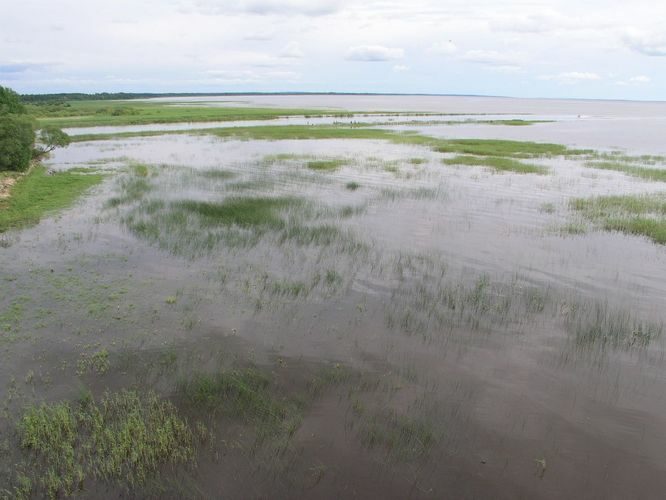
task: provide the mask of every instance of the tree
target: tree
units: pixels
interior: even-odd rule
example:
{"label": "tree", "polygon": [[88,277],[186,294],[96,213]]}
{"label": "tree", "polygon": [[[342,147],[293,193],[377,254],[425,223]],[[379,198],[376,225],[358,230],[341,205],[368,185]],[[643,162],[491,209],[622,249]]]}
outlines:
{"label": "tree", "polygon": [[0,86],[0,116],[8,114],[25,114],[27,113],[26,109],[20,100],[20,96],[16,92],[11,89]]}
{"label": "tree", "polygon": [[32,158],[32,152],[34,141],[34,127],[32,118],[26,115],[16,114],[8,114],[4,115],[0,115],[0,170],[22,171],[27,169]]}
{"label": "tree", "polygon": [[22,171],[28,168],[32,155],[35,137],[34,132],[34,120],[27,113],[25,107],[21,104],[19,95],[11,89],[0,86],[0,170]]}
{"label": "tree", "polygon": [[41,154],[45,154],[53,150],[57,147],[65,147],[69,145],[71,141],[70,136],[57,127],[53,126],[47,126],[42,128],[40,132],[39,137],[42,147],[40,151]]}

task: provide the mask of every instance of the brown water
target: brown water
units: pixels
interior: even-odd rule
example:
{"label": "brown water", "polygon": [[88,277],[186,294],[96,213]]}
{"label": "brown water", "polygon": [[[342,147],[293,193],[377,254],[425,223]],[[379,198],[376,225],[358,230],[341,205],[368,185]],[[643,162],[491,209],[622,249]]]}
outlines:
{"label": "brown water", "polygon": [[[201,451],[195,471],[182,470],[161,479],[167,497],[310,498],[662,498],[666,482],[664,455],[666,448],[666,370],[662,335],[635,345],[633,334],[615,346],[579,338],[576,325],[594,324],[601,317],[631,316],[630,329],[642,321],[660,324],[666,320],[666,251],[646,239],[599,231],[587,224],[584,234],[571,234],[561,229],[578,218],[567,209],[571,197],[665,191],[662,184],[634,179],[621,173],[587,169],[573,159],[534,160],[550,168],[549,176],[498,173],[482,168],[442,166],[440,154],[415,146],[398,146],[379,141],[240,141],[181,135],[74,144],[55,152],[48,165],[58,170],[90,164],[115,173],[73,208],[30,229],[5,234],[0,255],[0,310],[4,326],[0,371],[6,405],[12,415],[28,402],[75,397],[82,384],[99,391],[133,385],[154,388],[169,397],[175,380],[199,369],[214,370],[235,360],[250,360],[267,369],[286,393],[297,392],[320,365],[339,364],[366,381],[327,390],[307,408],[284,456],[244,452],[244,427],[224,421],[209,451]],[[132,230],[128,216],[152,222],[156,214],[145,211],[151,200],[211,200],[254,195],[303,197],[311,208],[293,207],[286,213],[294,227],[336,226],[341,232],[332,241],[303,243],[271,230],[242,247],[223,239],[203,239],[187,227],[162,225],[156,239]],[[503,137],[564,142],[586,147],[618,146],[630,152],[663,151],[655,138],[633,133],[626,115],[617,119],[599,117],[514,128],[476,125],[422,127],[423,133],[446,136]],[[534,111],[522,101],[439,98],[334,98],[286,97],[276,100],[252,97],[252,103],[298,106],[477,112],[482,104],[490,113],[535,111],[568,114],[578,104],[590,114],[609,112],[605,103],[540,102]],[[369,426],[388,411],[425,424],[433,443],[412,442],[398,454],[385,444],[368,446]],[[149,163],[151,189],[140,202],[109,208],[107,201],[118,194],[129,162]],[[109,350],[111,369],[104,375],[75,373],[80,356],[102,348]],[[653,118],[630,118],[644,125],[659,123],[655,104],[609,103],[622,113],[645,113]],[[309,157],[347,159],[347,164],[334,172],[315,172],[303,167]],[[164,374],[156,360],[169,351],[178,353],[177,371]],[[91,482],[88,492],[95,496],[118,496],[115,488]],[[306,285],[296,294],[278,292],[287,283]],[[604,136],[597,124],[612,123],[617,135]],[[207,178],[208,170],[226,170],[232,177]],[[11,419],[2,424],[3,438],[11,440]],[[353,192],[344,187],[352,180],[361,186]]]}

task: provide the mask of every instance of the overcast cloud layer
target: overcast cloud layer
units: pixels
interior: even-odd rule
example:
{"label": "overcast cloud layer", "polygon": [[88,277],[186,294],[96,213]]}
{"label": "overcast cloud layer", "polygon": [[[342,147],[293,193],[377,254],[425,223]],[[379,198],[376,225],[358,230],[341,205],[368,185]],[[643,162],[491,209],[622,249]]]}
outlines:
{"label": "overcast cloud layer", "polygon": [[638,99],[666,100],[666,2],[597,0],[583,2],[570,0],[497,2],[489,0],[348,1],[344,0],[119,0],[100,2],[93,0],[0,0],[0,83],[25,93],[85,91],[185,92],[300,91],[381,92]]}

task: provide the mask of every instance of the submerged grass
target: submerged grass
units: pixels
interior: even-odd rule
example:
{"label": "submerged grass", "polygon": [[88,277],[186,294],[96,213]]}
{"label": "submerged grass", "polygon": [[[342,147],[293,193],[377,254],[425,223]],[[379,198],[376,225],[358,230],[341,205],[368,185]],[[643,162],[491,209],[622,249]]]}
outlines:
{"label": "submerged grass", "polygon": [[66,208],[87,190],[102,181],[104,176],[98,173],[87,174],[64,172],[49,175],[45,167],[38,166],[18,180],[11,190],[11,194],[8,198],[0,200],[0,233],[12,228],[18,228],[38,223],[42,217]]}
{"label": "submerged grass", "polygon": [[348,162],[343,159],[323,159],[321,160],[316,160],[308,161],[306,165],[309,169],[317,171],[332,171],[336,170],[344,165]]}
{"label": "submerged grass", "polygon": [[215,225],[236,225],[242,227],[267,227],[275,229],[283,227],[284,221],[279,215],[279,211],[303,203],[300,199],[292,197],[271,198],[267,197],[237,197],[227,199],[219,203],[188,200],[174,203],[171,208],[197,215],[204,225],[208,226]]}
{"label": "submerged grass", "polygon": [[484,139],[445,139],[432,137],[415,133],[401,132],[393,130],[340,125],[336,126],[326,125],[309,126],[305,125],[294,125],[276,126],[267,125],[263,126],[217,128],[168,132],[160,131],[136,132],[109,134],[93,134],[73,136],[72,141],[87,141],[139,136],[152,136],[170,134],[188,134],[213,135],[223,138],[233,138],[243,140],[296,140],[341,139],[383,140],[395,143],[427,147],[439,152],[499,157],[532,158],[567,155],[571,156],[592,154],[591,150],[570,149],[564,145],[523,141]]}
{"label": "submerged grass", "polygon": [[204,177],[209,179],[220,180],[226,180],[235,177],[235,173],[219,169],[210,169],[206,170],[200,171],[200,175]]}
{"label": "submerged grass", "polygon": [[366,422],[361,433],[361,441],[367,448],[382,448],[388,455],[397,460],[404,461],[410,461],[418,459],[427,454],[437,441],[437,437],[431,424],[423,420],[415,419],[392,412],[389,416],[375,416]]}
{"label": "submerged grass", "polygon": [[452,158],[443,159],[442,162],[447,165],[456,165],[479,166],[488,167],[498,171],[509,171],[519,173],[528,173],[545,174],[549,171],[546,167],[522,162],[511,158],[497,157],[484,157],[468,155],[459,155]]}
{"label": "submerged grass", "polygon": [[646,236],[656,243],[666,244],[666,195],[662,194],[655,195],[640,195],[606,196],[587,199],[573,199],[570,204],[571,208],[608,231],[617,231],[629,234]]}
{"label": "submerged grass", "polygon": [[193,432],[172,404],[152,394],[143,397],[133,391],[123,391],[116,393],[107,393],[98,402],[89,395],[76,404],[58,403],[29,407],[18,422],[20,445],[31,454],[31,465],[23,474],[29,479],[29,494],[54,498],[74,495],[83,490],[87,481],[94,479],[120,483],[126,486],[136,486],[143,483],[164,465],[194,462]]}
{"label": "submerged grass", "polygon": [[605,170],[617,171],[622,172],[635,177],[653,181],[666,182],[666,168],[653,168],[633,165],[629,163],[620,161],[591,161],[584,163],[586,167]]}
{"label": "submerged grass", "polygon": [[567,319],[568,329],[573,333],[576,347],[586,349],[592,347],[600,349],[613,348],[625,349],[647,347],[652,341],[661,336],[663,329],[662,325],[639,320],[627,311],[614,309],[603,303],[595,303],[583,311],[578,308],[571,311]]}
{"label": "submerged grass", "polygon": [[153,187],[147,178],[149,173],[148,167],[143,164],[135,164],[130,167],[131,176],[123,177],[118,181],[120,190],[122,194],[111,198],[107,201],[107,206],[114,207],[138,201],[142,199],[144,195],[153,189]]}
{"label": "submerged grass", "polygon": [[[255,446],[269,439],[282,440],[291,438],[298,428],[302,419],[304,403],[302,399],[282,397],[265,374],[254,368],[246,368],[218,372],[213,374],[201,373],[186,381],[179,384],[178,394],[189,407],[195,410],[207,412],[211,417],[220,416],[239,419],[251,424],[254,430]],[[282,442],[281,447],[287,445]]]}

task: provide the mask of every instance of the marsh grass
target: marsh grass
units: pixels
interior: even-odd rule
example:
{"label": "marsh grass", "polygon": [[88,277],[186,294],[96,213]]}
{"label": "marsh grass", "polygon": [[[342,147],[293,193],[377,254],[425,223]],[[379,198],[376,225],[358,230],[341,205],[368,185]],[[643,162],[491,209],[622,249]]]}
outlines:
{"label": "marsh grass", "polygon": [[542,203],[539,207],[539,212],[547,214],[551,214],[555,213],[556,209],[555,204],[554,204],[550,202]]}
{"label": "marsh grass", "polygon": [[622,232],[626,234],[646,236],[656,243],[661,244],[666,244],[666,196],[662,194],[650,195],[605,196],[587,199],[573,199],[570,204],[571,208],[598,225],[605,230]]}
{"label": "marsh grass", "polygon": [[345,188],[351,191],[355,191],[360,188],[360,184],[359,183],[354,181],[349,181],[351,182],[346,183]]}
{"label": "marsh grass", "polygon": [[143,137],[172,134],[181,134],[212,135],[222,138],[242,140],[267,140],[271,141],[284,140],[349,139],[372,140],[384,140],[392,143],[425,147],[437,152],[496,157],[532,158],[562,156],[575,157],[594,154],[592,150],[570,149],[564,145],[523,141],[484,139],[444,139],[413,133],[373,128],[321,125],[313,126],[299,125],[265,126],[217,128],[179,131],[155,131],[81,135],[73,136],[72,140],[78,142],[94,140],[104,140],[131,137]]}
{"label": "marsh grass", "polygon": [[397,461],[413,461],[424,457],[432,448],[437,443],[438,439],[431,423],[424,420],[411,418],[405,415],[401,415],[396,412],[391,412],[387,415],[375,415],[363,422],[360,434],[362,444],[371,449],[379,448],[384,450],[388,456]]}
{"label": "marsh grass", "polygon": [[584,164],[586,167],[598,169],[622,172],[635,177],[653,181],[666,182],[666,168],[653,168],[642,166],[637,166],[627,162],[617,161],[591,161]]}
{"label": "marsh grass", "polygon": [[392,202],[404,199],[423,200],[434,200],[445,196],[446,192],[441,188],[421,187],[405,189],[386,188],[382,189],[379,195],[381,199],[390,201]]}
{"label": "marsh grass", "polygon": [[[344,207],[339,209],[309,202],[300,197],[265,195],[273,186],[272,182],[265,179],[250,180],[224,184],[222,189],[232,193],[245,190],[258,191],[243,195],[231,194],[217,201],[218,195],[196,199],[169,201],[146,196],[160,186],[159,172],[151,172],[147,178],[131,174],[121,178],[117,184],[118,194],[109,201],[107,206],[116,207],[127,204],[131,206],[123,213],[122,220],[133,234],[177,255],[193,258],[209,254],[222,243],[230,248],[247,248],[256,245],[261,238],[268,237],[277,245],[292,242],[300,246],[334,246],[339,251],[357,253],[363,249],[351,231],[342,231],[336,226],[339,219],[353,216],[365,211],[366,205]],[[206,176],[195,170],[185,169],[186,178],[177,181],[179,186],[184,182],[192,183]],[[213,190],[205,183],[197,188],[209,192]],[[306,181],[313,182],[311,176],[305,175]]]}
{"label": "marsh grass", "polygon": [[542,175],[548,173],[548,169],[542,166],[526,163],[510,158],[488,156],[484,157],[468,155],[459,155],[452,158],[446,158],[441,161],[447,165],[456,165],[477,166],[488,167],[498,171],[507,171],[526,174],[533,173]]}
{"label": "marsh grass", "polygon": [[587,233],[587,225],[580,221],[573,221],[556,227],[555,232],[559,233],[562,236],[575,236],[582,235]]}
{"label": "marsh grass", "polygon": [[26,472],[31,481],[31,494],[52,498],[75,495],[84,489],[86,482],[93,479],[113,482],[129,488],[140,485],[166,465],[186,464],[194,462],[194,441],[191,429],[172,404],[151,393],[142,397],[137,392],[124,390],[116,393],[106,393],[98,402],[88,394],[75,404],[55,403],[29,407],[17,423],[21,447],[29,452],[31,460]]}
{"label": "marsh grass", "polygon": [[42,218],[71,206],[75,201],[79,197],[92,187],[103,181],[104,175],[97,173],[90,174],[62,172],[49,175],[45,167],[37,166],[29,173],[19,179],[12,189],[11,194],[8,198],[0,199],[0,233],[12,228],[17,228],[37,224]]}
{"label": "marsh grass", "polygon": [[108,371],[110,367],[109,353],[106,349],[102,349],[93,353],[82,353],[77,363],[77,375],[81,376],[89,372],[92,372],[98,375],[103,375]]}
{"label": "marsh grass", "polygon": [[589,155],[590,159],[595,161],[602,162],[617,163],[651,165],[666,164],[666,156],[658,155],[628,155],[622,152],[616,151],[612,151],[608,152],[594,152]]}
{"label": "marsh grass", "polygon": [[334,171],[345,165],[347,161],[343,159],[322,159],[320,160],[311,160],[306,163],[307,168],[317,171],[324,171],[322,172]]}
{"label": "marsh grass", "polygon": [[227,180],[232,178],[236,176],[235,172],[230,172],[225,170],[217,169],[207,169],[197,173],[203,177],[207,179],[220,180]]}
{"label": "marsh grass", "polygon": [[273,282],[270,288],[270,293],[274,296],[295,298],[303,296],[307,296],[311,288],[307,286],[304,282],[300,281],[280,280],[282,281]]}
{"label": "marsh grass", "polygon": [[271,198],[267,197],[238,197],[236,198],[228,198],[219,203],[188,200],[172,203],[172,208],[177,211],[183,211],[198,216],[203,226],[230,225],[236,225],[242,227],[250,227],[279,229],[284,227],[284,221],[279,215],[280,211],[299,205],[303,203],[301,199],[290,197]]}
{"label": "marsh grass", "polygon": [[120,178],[118,182],[118,188],[121,194],[110,198],[106,204],[109,207],[116,207],[136,202],[144,198],[145,195],[153,189],[153,186],[148,179],[148,168],[144,165],[133,165],[131,168],[131,174]]}
{"label": "marsh grass", "polygon": [[132,101],[96,101],[72,101],[65,107],[30,106],[30,110],[37,118],[40,126],[49,125],[60,127],[83,127],[115,125],[134,125],[158,123],[259,120],[268,120],[291,116],[320,116],[343,117],[350,116],[350,112],[337,112],[326,110],[291,108],[230,107],[210,106],[175,106],[169,103],[160,103]]}
{"label": "marsh grass", "polygon": [[[303,398],[283,396],[266,375],[254,367],[219,372],[211,374],[201,373],[184,382],[179,383],[178,396],[192,409],[208,412],[213,417],[217,415],[240,420],[251,424],[254,431],[255,447],[269,440],[282,440],[291,438],[298,428],[301,422],[304,406]],[[287,446],[283,441],[281,447]]]}
{"label": "marsh grass", "polygon": [[587,349],[591,348],[603,350],[607,348],[623,349],[644,348],[663,333],[663,325],[640,320],[628,311],[610,307],[607,303],[596,302],[592,304],[580,304],[570,310],[566,320],[566,326],[573,335],[576,347],[580,349]]}

